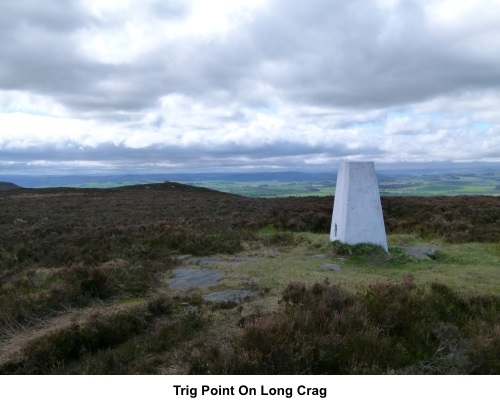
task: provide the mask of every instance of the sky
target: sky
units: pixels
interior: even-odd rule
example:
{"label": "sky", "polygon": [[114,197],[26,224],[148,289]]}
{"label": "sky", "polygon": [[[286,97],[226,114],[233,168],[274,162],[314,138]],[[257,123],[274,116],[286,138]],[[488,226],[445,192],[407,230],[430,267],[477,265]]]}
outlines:
{"label": "sky", "polygon": [[60,0],[0,0],[0,174],[38,174],[238,171],[309,170],[330,170],[341,160],[369,160],[381,165],[500,163],[500,0]]}

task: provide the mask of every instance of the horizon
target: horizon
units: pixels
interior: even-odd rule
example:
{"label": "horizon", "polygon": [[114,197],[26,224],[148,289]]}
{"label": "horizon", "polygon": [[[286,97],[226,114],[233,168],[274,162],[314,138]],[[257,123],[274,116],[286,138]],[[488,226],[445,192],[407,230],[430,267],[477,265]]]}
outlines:
{"label": "horizon", "polygon": [[[31,170],[10,172],[0,171],[0,179],[11,177],[41,177],[45,176],[52,177],[83,176],[91,177],[108,176],[136,176],[159,175],[214,175],[219,174],[223,175],[230,174],[288,173],[319,174],[337,173],[337,164],[330,167],[308,167],[271,169],[267,168],[263,168],[259,170],[255,168],[237,170],[226,168],[208,170],[202,171],[195,168],[188,170],[153,171],[127,170],[91,171],[91,170],[68,172],[63,173],[52,171]],[[441,172],[445,171],[453,172],[467,170],[500,170],[500,162],[471,162],[463,163],[425,162],[419,163],[415,162],[410,164],[393,163],[379,164],[375,163],[376,172],[395,172],[399,171],[403,172],[420,171],[430,172],[434,171]]]}
{"label": "horizon", "polygon": [[[171,182],[192,185],[252,197],[317,196],[325,196],[334,193],[338,169],[331,170],[291,171],[256,171],[160,173],[77,173],[70,174],[0,175],[0,183],[4,183],[3,188],[8,190],[9,184],[31,189],[62,187],[87,188],[112,188],[136,185],[147,185]],[[500,165],[479,165],[435,166],[391,167],[375,168],[382,195],[418,195],[422,196],[439,195],[499,195]]]}

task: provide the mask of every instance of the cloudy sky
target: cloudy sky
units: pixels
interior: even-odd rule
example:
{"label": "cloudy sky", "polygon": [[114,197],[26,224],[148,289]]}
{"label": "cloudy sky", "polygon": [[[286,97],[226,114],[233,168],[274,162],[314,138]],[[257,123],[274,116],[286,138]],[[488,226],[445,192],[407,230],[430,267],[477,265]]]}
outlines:
{"label": "cloudy sky", "polygon": [[95,172],[160,172],[319,169],[334,167],[340,159],[373,160],[378,164],[410,164],[436,162],[500,162],[500,0],[46,0],[0,0],[0,174]]}

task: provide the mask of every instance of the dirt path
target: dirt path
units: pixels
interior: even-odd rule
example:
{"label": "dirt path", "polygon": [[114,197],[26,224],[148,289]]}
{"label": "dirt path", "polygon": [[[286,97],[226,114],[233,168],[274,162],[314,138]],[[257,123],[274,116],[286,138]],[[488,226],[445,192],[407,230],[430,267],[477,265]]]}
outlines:
{"label": "dirt path", "polygon": [[76,310],[71,310],[54,317],[46,319],[34,326],[28,327],[0,340],[0,365],[19,356],[23,348],[27,347],[30,343],[42,337],[64,329],[76,324],[82,325],[96,315],[110,314],[127,310],[142,303],[138,302],[130,304],[117,304],[103,305]]}

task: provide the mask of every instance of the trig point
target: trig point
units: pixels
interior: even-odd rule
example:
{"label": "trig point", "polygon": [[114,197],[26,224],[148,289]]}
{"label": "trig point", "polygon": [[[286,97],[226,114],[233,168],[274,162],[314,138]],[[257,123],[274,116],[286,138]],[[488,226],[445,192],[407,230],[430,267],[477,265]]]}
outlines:
{"label": "trig point", "polygon": [[369,243],[382,246],[384,250],[388,251],[387,241],[376,174],[373,162],[339,162],[330,238],[331,242],[336,240],[352,245],[360,243]]}

